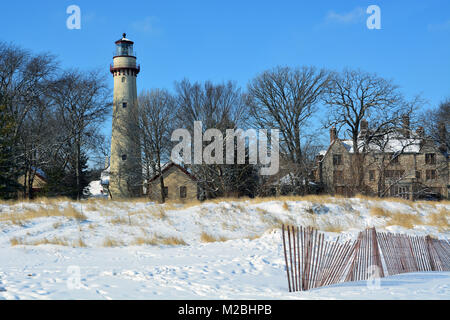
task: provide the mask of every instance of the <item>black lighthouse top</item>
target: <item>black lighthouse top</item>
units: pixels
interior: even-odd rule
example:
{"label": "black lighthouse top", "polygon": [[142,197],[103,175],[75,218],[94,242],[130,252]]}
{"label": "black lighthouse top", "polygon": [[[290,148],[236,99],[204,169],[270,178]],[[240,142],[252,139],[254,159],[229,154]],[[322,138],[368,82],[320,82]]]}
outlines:
{"label": "black lighthouse top", "polygon": [[133,46],[134,42],[126,38],[126,34],[124,33],[123,32],[123,37],[115,42],[116,46],[116,51],[115,56],[134,56],[133,50]]}

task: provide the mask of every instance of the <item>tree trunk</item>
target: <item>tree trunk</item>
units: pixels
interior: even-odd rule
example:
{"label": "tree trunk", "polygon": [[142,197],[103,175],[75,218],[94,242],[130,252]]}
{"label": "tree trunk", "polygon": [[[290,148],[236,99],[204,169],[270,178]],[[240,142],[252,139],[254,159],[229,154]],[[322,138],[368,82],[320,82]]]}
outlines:
{"label": "tree trunk", "polygon": [[165,203],[166,195],[165,197],[164,188],[164,179],[161,166],[161,157],[160,150],[158,147],[154,149],[156,149],[157,156],[157,165],[160,183],[161,201],[161,203]]}
{"label": "tree trunk", "polygon": [[76,146],[77,150],[76,151],[76,175],[77,193],[77,200],[80,200],[81,198],[81,194],[80,190],[81,184],[80,160],[81,152],[81,147],[79,142],[77,140]]}
{"label": "tree trunk", "polygon": [[160,181],[161,197],[161,203],[165,203],[166,195],[165,197],[164,188],[164,180],[161,170],[160,171]]}
{"label": "tree trunk", "polygon": [[32,168],[29,172],[28,176],[28,180],[27,184],[28,188],[28,199],[32,200],[34,196],[33,193],[33,186],[34,178],[35,174],[33,173],[32,172]]}

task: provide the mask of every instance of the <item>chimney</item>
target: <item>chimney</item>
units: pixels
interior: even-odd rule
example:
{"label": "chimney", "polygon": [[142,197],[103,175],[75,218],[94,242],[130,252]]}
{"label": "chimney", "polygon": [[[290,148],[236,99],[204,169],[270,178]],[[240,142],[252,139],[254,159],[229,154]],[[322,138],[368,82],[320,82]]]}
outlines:
{"label": "chimney", "polygon": [[416,135],[421,138],[425,137],[424,136],[424,129],[421,125],[420,127],[418,127],[416,131]]}
{"label": "chimney", "polygon": [[363,136],[367,134],[368,130],[368,121],[364,119],[362,119],[360,125],[360,135]]}
{"label": "chimney", "polygon": [[420,138],[420,147],[422,148],[424,144],[424,140],[425,134],[424,128],[421,126],[416,129],[416,135],[419,140]]}
{"label": "chimney", "polygon": [[330,130],[330,144],[334,142],[333,141],[337,139],[337,131],[335,127],[333,126]]}
{"label": "chimney", "polygon": [[439,137],[440,147],[439,145],[439,150],[444,153],[447,152],[447,133],[445,124],[446,123],[440,122],[438,126]]}
{"label": "chimney", "polygon": [[402,119],[402,123],[403,135],[407,138],[411,137],[410,136],[410,119],[409,115],[403,115]]}

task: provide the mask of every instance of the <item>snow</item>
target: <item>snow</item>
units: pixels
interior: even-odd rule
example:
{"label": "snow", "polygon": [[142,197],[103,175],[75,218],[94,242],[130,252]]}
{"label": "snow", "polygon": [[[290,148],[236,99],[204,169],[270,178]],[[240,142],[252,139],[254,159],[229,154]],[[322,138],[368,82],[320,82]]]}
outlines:
{"label": "snow", "polygon": [[[405,274],[382,278],[378,288],[365,281],[345,283],[303,292],[288,293],[283,258],[278,233],[274,232],[256,240],[233,240],[220,243],[198,244],[192,246],[168,247],[135,246],[120,248],[87,249],[62,247],[50,245],[37,248],[1,248],[0,288],[0,299],[210,299],[450,299],[450,272],[440,272]],[[80,270],[80,284],[70,285],[73,274],[74,266]]]}
{"label": "snow", "polygon": [[[389,140],[385,141],[382,148],[378,144],[370,143],[369,146],[370,150],[375,151],[382,152],[380,151],[394,153],[398,152],[407,153],[419,153],[420,151],[421,139],[403,138],[392,138]],[[341,141],[350,154],[354,152],[353,147],[353,140],[341,140]],[[362,149],[364,144],[364,140],[358,140],[358,148]]]}
{"label": "snow", "polygon": [[107,196],[104,191],[103,189],[102,182],[101,180],[94,180],[96,181],[91,181],[88,186],[86,191],[89,196],[92,197],[103,197]]}
{"label": "snow", "polygon": [[[303,179],[296,177],[292,174],[287,174],[279,179],[279,180],[273,183],[272,185],[280,185],[278,184],[287,185],[295,185],[296,182],[298,182],[304,185],[306,184],[306,181],[303,177]],[[312,181],[308,181],[309,185],[315,185],[317,184]]]}
{"label": "snow", "polygon": [[[190,206],[172,205],[160,205],[150,202],[121,202],[104,200],[93,202],[73,202],[63,201],[55,203],[35,202],[12,204],[0,204],[0,299],[450,299],[450,272],[438,272],[406,274],[382,278],[379,287],[373,287],[365,281],[339,284],[306,292],[288,293],[280,231],[276,226],[280,222],[308,225],[313,221],[318,227],[324,229],[331,224],[342,228],[341,239],[354,238],[358,231],[370,226],[376,226],[380,231],[385,230],[411,234],[430,234],[439,238],[449,238],[450,230],[424,224],[409,229],[399,226],[385,226],[386,218],[369,215],[370,207],[375,205],[394,212],[414,212],[424,218],[431,213],[450,209],[450,204],[409,203],[358,199],[332,199],[328,202],[294,201],[237,202],[227,201]],[[87,217],[81,220],[55,215],[34,218],[15,223],[5,218],[13,212],[18,218],[31,210],[65,208],[72,206]],[[182,239],[187,245],[135,245],[137,237],[162,239],[172,237]],[[62,238],[70,244],[81,238],[87,247],[76,247],[50,244],[32,245],[37,240]],[[202,233],[229,240],[213,242],[201,242]],[[106,237],[121,242],[118,247],[104,247]],[[21,239],[30,244],[11,246],[10,239]],[[325,232],[327,239],[336,239],[337,233]],[[74,276],[74,270],[80,274],[79,283]]]}
{"label": "snow", "polygon": [[101,185],[105,185],[107,186],[109,185],[110,177],[110,167],[109,165],[106,169],[101,172],[101,179],[100,181]]}

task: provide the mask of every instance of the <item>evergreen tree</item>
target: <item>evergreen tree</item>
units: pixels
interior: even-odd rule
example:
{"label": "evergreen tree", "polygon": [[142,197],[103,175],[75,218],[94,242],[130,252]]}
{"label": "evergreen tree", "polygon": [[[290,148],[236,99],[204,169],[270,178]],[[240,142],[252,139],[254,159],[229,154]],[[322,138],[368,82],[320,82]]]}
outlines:
{"label": "evergreen tree", "polygon": [[55,197],[60,196],[69,197],[73,199],[77,199],[78,195],[83,193],[83,191],[88,185],[91,180],[93,173],[88,170],[88,158],[84,152],[82,152],[80,163],[80,185],[77,184],[76,160],[76,156],[72,155],[66,165],[60,160],[56,161],[45,169],[45,174],[47,178],[47,182],[42,195],[49,197]]}
{"label": "evergreen tree", "polygon": [[9,199],[17,197],[17,192],[20,187],[17,181],[19,171],[15,164],[14,157],[14,145],[12,137],[12,133],[14,126],[14,121],[8,114],[4,105],[0,105],[0,198],[5,199]]}

